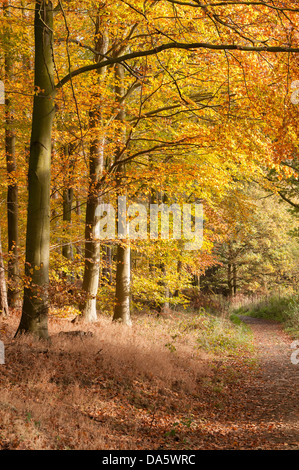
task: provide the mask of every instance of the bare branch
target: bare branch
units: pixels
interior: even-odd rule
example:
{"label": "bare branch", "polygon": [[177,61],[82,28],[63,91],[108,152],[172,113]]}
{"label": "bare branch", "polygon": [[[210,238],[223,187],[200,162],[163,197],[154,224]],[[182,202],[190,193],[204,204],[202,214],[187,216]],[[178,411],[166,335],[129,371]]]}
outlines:
{"label": "bare branch", "polygon": [[118,57],[112,57],[97,63],[90,64],[79,68],[71,72],[58,82],[56,86],[57,90],[61,88],[73,78],[87,72],[99,69],[104,67],[138,58],[145,57],[158,54],[164,51],[175,49],[182,50],[190,50],[205,49],[215,51],[231,51],[258,52],[281,53],[299,53],[299,47],[281,46],[270,46],[266,45],[262,46],[250,46],[239,44],[227,44],[197,43],[181,43],[173,41],[175,42],[163,44],[152,49],[128,53]]}

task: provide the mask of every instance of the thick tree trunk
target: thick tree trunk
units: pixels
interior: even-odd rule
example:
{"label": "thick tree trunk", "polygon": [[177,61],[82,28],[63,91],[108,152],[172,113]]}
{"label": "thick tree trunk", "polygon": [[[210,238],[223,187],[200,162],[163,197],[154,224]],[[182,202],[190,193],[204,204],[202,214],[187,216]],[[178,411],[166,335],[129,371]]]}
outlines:
{"label": "thick tree trunk", "polygon": [[0,316],[6,317],[9,313],[8,303],[7,296],[7,291],[4,266],[2,253],[1,232],[0,230]]}
{"label": "thick tree trunk", "polygon": [[[7,171],[8,178],[7,199],[8,240],[8,293],[8,303],[10,307],[14,308],[19,306],[20,293],[19,290],[19,272],[18,249],[19,238],[18,229],[18,187],[16,177],[16,154],[15,150],[16,138],[14,128],[14,117],[12,104],[10,98],[7,97],[5,101],[5,148]],[[13,78],[13,58],[8,49],[5,52],[5,76],[7,82]],[[10,13],[9,8],[10,2],[6,0],[3,3],[4,16],[9,17]],[[6,31],[6,41],[10,42],[10,30]]]}
{"label": "thick tree trunk", "polygon": [[28,179],[29,197],[28,201],[25,274],[27,278],[27,284],[25,288],[21,321],[17,332],[30,332],[41,338],[48,338],[48,299],[49,265],[50,219],[51,142],[52,125],[55,112],[54,98],[55,96],[53,60],[52,56],[53,48],[53,5],[51,1],[36,1],[35,16],[35,86],[38,91],[34,98]]}
{"label": "thick tree trunk", "polygon": [[[117,247],[116,264],[116,282],[115,303],[113,321],[120,321],[125,324],[131,326],[130,309],[130,298],[131,276],[131,272],[130,257],[131,259],[130,247],[128,243],[119,243]],[[121,123],[125,121],[125,111],[124,104],[121,102],[124,95],[124,68],[120,63],[115,66],[116,85],[115,90],[117,98],[120,103],[120,110],[118,115],[118,119]],[[121,158],[117,170],[117,178],[120,183],[125,170],[125,165],[121,163]],[[125,141],[125,130],[123,136],[123,144]]]}

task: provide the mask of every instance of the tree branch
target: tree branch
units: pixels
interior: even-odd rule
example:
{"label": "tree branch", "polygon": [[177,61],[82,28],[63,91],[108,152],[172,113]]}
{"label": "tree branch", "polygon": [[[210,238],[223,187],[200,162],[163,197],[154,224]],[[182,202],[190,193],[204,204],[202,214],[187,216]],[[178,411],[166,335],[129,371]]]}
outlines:
{"label": "tree branch", "polygon": [[299,47],[279,46],[248,46],[239,44],[225,44],[199,43],[184,43],[172,42],[170,43],[163,44],[152,49],[128,53],[118,57],[112,57],[97,63],[95,63],[81,67],[69,73],[61,80],[57,83],[56,88],[60,89],[73,78],[82,74],[108,66],[134,59],[158,54],[167,50],[177,49],[181,50],[206,49],[216,51],[231,51],[258,52],[281,53],[299,53]]}

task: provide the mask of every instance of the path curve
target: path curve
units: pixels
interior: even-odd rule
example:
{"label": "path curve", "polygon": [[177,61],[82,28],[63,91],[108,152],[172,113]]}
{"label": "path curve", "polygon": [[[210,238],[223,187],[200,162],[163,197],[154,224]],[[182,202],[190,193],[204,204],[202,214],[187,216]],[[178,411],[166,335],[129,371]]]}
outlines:
{"label": "path curve", "polygon": [[262,415],[262,419],[267,419],[273,423],[273,428],[278,431],[269,434],[269,438],[272,442],[273,448],[277,447],[281,448],[299,450],[299,364],[292,364],[291,356],[294,351],[291,347],[293,341],[283,330],[280,324],[274,321],[244,316],[239,318],[252,329],[257,350],[260,367],[257,379],[248,391],[251,397],[259,397],[257,409],[255,410],[257,415]]}

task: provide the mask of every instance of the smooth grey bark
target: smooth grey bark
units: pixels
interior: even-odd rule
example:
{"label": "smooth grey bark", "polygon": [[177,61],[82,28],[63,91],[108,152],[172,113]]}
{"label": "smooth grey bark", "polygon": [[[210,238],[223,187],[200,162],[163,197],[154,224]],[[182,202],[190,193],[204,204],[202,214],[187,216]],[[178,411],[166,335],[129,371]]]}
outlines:
{"label": "smooth grey bark", "polygon": [[117,253],[116,284],[115,303],[113,321],[120,321],[126,325],[131,326],[130,304],[130,293],[131,277],[130,254],[130,246],[124,246],[119,244],[117,248]]}
{"label": "smooth grey bark", "polygon": [[[118,243],[117,247],[116,264],[116,279],[115,302],[113,320],[116,321],[120,321],[125,324],[131,326],[130,301],[131,279],[131,268],[130,257],[131,259],[130,247],[127,240],[125,243]],[[119,101],[120,109],[117,119],[121,122],[125,122],[125,106],[123,102],[124,92],[124,67],[120,64],[115,65],[115,71],[116,83],[115,90],[118,101]],[[120,183],[125,172],[125,166],[120,160],[117,169],[117,184]],[[125,141],[125,131],[124,133],[123,144]]]}
{"label": "smooth grey bark", "polygon": [[5,274],[2,251],[1,234],[1,229],[0,232],[0,317],[2,316],[4,317],[8,316],[9,312],[8,302],[7,297],[7,290]]}
{"label": "smooth grey bark", "polygon": [[[91,135],[95,135],[90,145],[89,164],[89,185],[86,210],[85,231],[85,262],[82,289],[82,301],[79,307],[81,314],[78,319],[88,322],[92,322],[97,321],[97,315],[96,304],[100,273],[100,243],[95,234],[97,221],[96,212],[100,203],[98,184],[103,172],[104,164],[105,136],[97,138],[98,128],[102,120],[100,103],[96,103],[91,109],[89,119],[89,124]],[[100,16],[98,14],[96,23],[95,40],[95,44],[96,50],[102,54],[106,54],[109,44],[107,31],[101,32]],[[103,78],[106,72],[105,68],[99,70],[99,79]],[[101,56],[97,55],[94,61],[99,61]]]}
{"label": "smooth grey bark", "polygon": [[[81,220],[81,207],[79,199],[78,194],[79,193],[75,192],[75,211],[76,215],[80,217]],[[83,252],[81,245],[83,245],[83,242],[77,242],[76,245],[76,251],[79,256],[82,256],[82,252]]]}
{"label": "smooth grey bark", "polygon": [[[99,282],[100,260],[100,242],[96,238],[95,230],[97,221],[96,214],[97,208],[99,204],[99,198],[95,190],[95,186],[98,181],[103,168],[103,148],[101,151],[98,141],[94,141],[90,150],[90,180],[86,210],[85,231],[85,263],[82,288],[83,294],[83,301],[79,307],[81,312],[80,319],[89,322],[97,321],[96,300]],[[92,113],[92,121],[94,118],[94,113]],[[94,121],[91,126],[95,126]]]}
{"label": "smooth grey bark", "polygon": [[[63,214],[64,230],[62,250],[62,254],[66,259],[71,260],[73,259],[73,248],[70,240],[68,234],[72,219],[72,214],[74,195],[74,190],[70,183],[69,178],[66,178],[66,181],[64,181],[63,200]],[[63,148],[63,156],[68,158],[69,163],[68,168],[68,174],[72,174],[74,167],[71,157],[73,150],[73,146],[69,145],[65,145]]]}
{"label": "smooth grey bark", "polygon": [[[74,193],[73,188],[68,188],[63,190],[63,221],[68,225],[72,224],[71,223],[72,207],[73,201],[73,197]],[[65,235],[63,240],[62,253],[62,254],[66,259],[71,260],[73,259],[73,251],[71,242],[67,239],[67,235],[68,231],[69,230],[65,229]]]}
{"label": "smooth grey bark", "polygon": [[[8,178],[7,197],[8,255],[8,263],[7,267],[8,275],[8,286],[7,297],[9,306],[15,308],[19,306],[20,297],[19,284],[19,271],[18,246],[19,242],[18,223],[18,187],[16,179],[16,137],[14,127],[14,119],[13,106],[10,98],[6,97],[5,102],[5,149],[7,173]],[[4,58],[5,78],[7,82],[13,78],[13,58],[9,49],[10,43],[10,30],[8,26],[5,31],[7,47],[4,52]],[[3,12],[5,17],[10,17],[10,1],[3,1]]]}
{"label": "smooth grey bark", "polygon": [[[69,236],[69,232],[71,228],[72,218],[72,212],[74,195],[74,191],[71,187],[63,190],[63,217],[64,229],[62,249],[62,253],[63,257],[67,259],[68,261],[72,262],[74,258],[73,247],[72,243]],[[63,277],[67,279],[70,282],[74,282],[75,277],[72,268],[72,263],[70,263],[70,272],[67,274],[63,272]]]}
{"label": "smooth grey bark", "polygon": [[73,260],[73,247],[71,241],[69,237],[69,232],[71,227],[74,196],[74,189],[72,186],[72,177],[74,170],[74,161],[72,157],[76,146],[71,144],[68,144],[62,147],[62,155],[63,159],[68,161],[67,172],[64,180],[63,187],[64,185],[63,194],[63,216],[64,230],[62,248],[62,254],[65,258],[69,260]]}
{"label": "smooth grey bark", "polygon": [[34,98],[31,135],[28,180],[28,187],[29,193],[28,198],[25,272],[27,283],[24,289],[24,296],[21,321],[17,333],[32,333],[41,338],[48,338],[48,307],[49,260],[50,226],[50,191],[51,169],[51,137],[53,120],[55,113],[55,107],[54,100],[55,96],[53,56],[53,5],[51,1],[37,0],[35,6],[35,20],[34,24],[35,40],[35,86],[38,91]]}

